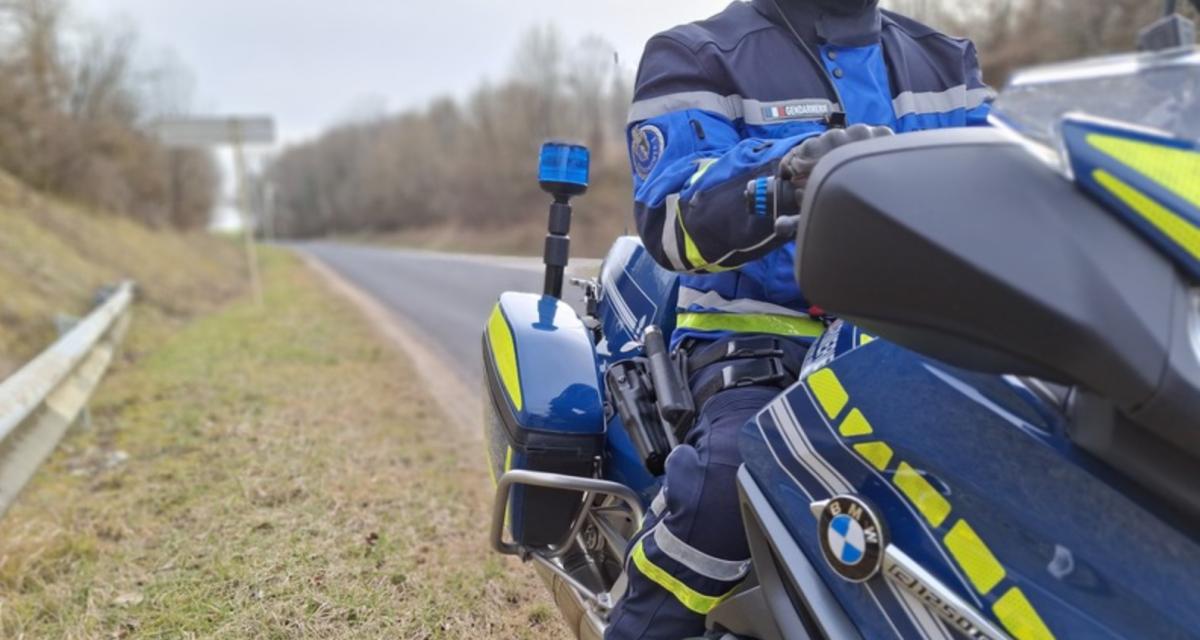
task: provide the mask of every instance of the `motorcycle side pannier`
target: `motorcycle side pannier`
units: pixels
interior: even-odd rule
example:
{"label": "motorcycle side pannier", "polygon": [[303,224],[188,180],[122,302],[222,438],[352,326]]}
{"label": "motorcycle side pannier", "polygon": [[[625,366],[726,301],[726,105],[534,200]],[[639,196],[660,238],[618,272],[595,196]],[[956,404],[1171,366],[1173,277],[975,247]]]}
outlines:
{"label": "motorcycle side pannier", "polygon": [[[555,298],[521,293],[504,293],[491,314],[483,337],[483,358],[488,395],[486,435],[493,478],[516,469],[589,477],[598,474],[605,438],[605,422],[600,386],[591,336],[570,306]],[[526,547],[540,547],[562,543],[583,506],[581,493],[517,485],[513,489],[508,507],[508,529],[514,541]]]}

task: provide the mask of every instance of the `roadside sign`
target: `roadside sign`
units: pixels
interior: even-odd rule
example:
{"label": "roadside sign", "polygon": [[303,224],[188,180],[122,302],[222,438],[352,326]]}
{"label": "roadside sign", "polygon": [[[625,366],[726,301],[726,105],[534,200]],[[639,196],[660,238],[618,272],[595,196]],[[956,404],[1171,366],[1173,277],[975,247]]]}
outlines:
{"label": "roadside sign", "polygon": [[274,119],[268,116],[231,116],[229,117],[192,117],[164,119],[152,124],[150,129],[165,145],[173,147],[205,147],[222,145],[273,144],[276,138]]}
{"label": "roadside sign", "polygon": [[259,306],[263,306],[263,294],[254,237],[255,221],[250,209],[247,170],[243,146],[251,144],[274,144],[276,136],[273,117],[255,116],[200,117],[167,118],[150,125],[151,132],[166,146],[180,148],[232,146],[237,180],[238,201],[241,211],[251,286]]}

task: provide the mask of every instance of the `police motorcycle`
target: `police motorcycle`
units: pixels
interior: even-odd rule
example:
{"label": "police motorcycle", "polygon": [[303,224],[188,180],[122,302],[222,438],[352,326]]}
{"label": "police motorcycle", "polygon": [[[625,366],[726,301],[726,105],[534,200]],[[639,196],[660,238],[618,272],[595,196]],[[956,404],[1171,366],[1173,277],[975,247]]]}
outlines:
{"label": "police motorcycle", "polygon": [[[748,638],[1200,638],[1200,55],[1190,23],[1171,11],[1141,35],[1145,52],[1037,68],[1017,74],[995,103],[994,127],[915,133],[847,145],[820,161],[799,204],[785,183],[766,180],[748,185],[748,208],[779,207],[779,231],[795,233],[798,278],[808,296],[836,318],[806,356],[799,379],[741,430],[738,487],[753,565],[747,580],[707,614],[710,629]],[[663,339],[673,330],[677,278],[654,263],[635,237],[618,238],[595,280],[580,280],[587,310],[578,314],[562,300],[572,199],[587,190],[587,149],[551,143],[542,150],[541,184],[554,198],[545,248],[546,280],[543,294],[504,292],[486,324],[483,343],[488,395],[487,443],[498,486],[490,535],[495,550],[533,563],[577,638],[602,638],[607,615],[624,590],[623,564],[630,539],[658,493],[664,458],[682,438],[695,410],[681,381],[688,365],[668,353]]]}

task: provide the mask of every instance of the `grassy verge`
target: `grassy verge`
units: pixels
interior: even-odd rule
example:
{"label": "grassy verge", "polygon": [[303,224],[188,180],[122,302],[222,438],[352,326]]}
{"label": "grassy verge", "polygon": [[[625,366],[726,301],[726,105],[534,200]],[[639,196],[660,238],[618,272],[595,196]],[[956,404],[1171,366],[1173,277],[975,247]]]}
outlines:
{"label": "grassy verge", "polygon": [[93,428],[72,434],[0,524],[0,638],[561,638],[557,615],[530,574],[487,552],[484,535],[489,495],[476,436],[458,425],[445,425],[408,364],[380,342],[356,312],[344,306],[289,254],[271,251],[266,255],[267,309],[240,302],[172,331],[157,314],[136,318],[125,360],[103,385],[93,407]]}
{"label": "grassy verge", "polygon": [[53,316],[57,313],[81,315],[87,311],[98,288],[129,277],[138,280],[144,314],[182,322],[197,314],[209,311],[241,291],[245,282],[244,261],[237,244],[201,233],[186,234],[148,229],[127,218],[85,210],[32,191],[0,172],[0,379],[36,355],[56,337]]}

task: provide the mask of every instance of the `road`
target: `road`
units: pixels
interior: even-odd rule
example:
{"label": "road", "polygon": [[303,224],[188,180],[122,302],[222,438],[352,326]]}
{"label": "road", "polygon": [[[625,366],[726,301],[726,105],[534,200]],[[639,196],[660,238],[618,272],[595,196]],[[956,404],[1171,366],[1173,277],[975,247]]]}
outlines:
{"label": "road", "polygon": [[[500,293],[508,290],[540,292],[544,283],[541,259],[510,257],[449,254],[323,242],[293,244],[295,249],[314,257],[398,316],[422,338],[431,341],[452,360],[451,367],[467,384],[482,385],[482,370],[480,340],[483,326]],[[573,262],[581,270],[596,267],[597,260]],[[576,291],[568,286],[567,300],[575,303]]]}

